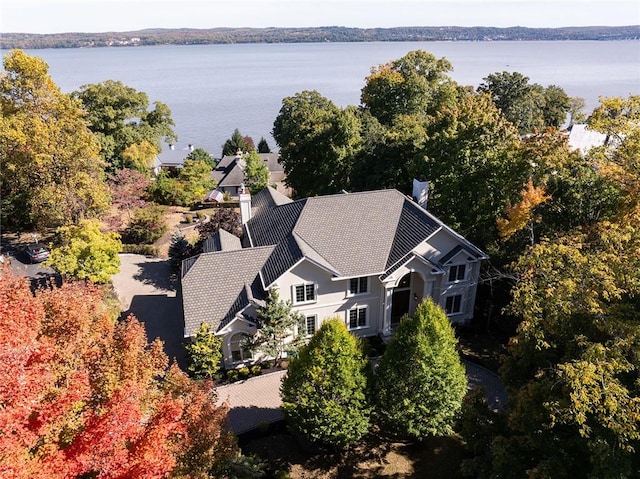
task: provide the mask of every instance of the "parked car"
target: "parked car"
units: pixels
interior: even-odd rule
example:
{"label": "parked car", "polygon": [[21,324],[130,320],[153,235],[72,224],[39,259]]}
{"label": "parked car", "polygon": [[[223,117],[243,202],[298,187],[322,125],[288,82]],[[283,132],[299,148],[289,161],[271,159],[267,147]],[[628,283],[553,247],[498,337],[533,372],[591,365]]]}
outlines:
{"label": "parked car", "polygon": [[44,245],[40,243],[35,243],[25,246],[25,254],[30,262],[31,263],[38,263],[44,261],[49,258],[50,252],[48,248]]}

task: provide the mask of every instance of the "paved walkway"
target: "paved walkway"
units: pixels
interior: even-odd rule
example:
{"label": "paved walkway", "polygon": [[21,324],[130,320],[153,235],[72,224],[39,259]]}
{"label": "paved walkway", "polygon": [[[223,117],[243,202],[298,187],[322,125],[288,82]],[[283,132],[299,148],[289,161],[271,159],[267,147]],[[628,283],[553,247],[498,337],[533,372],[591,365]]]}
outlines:
{"label": "paved walkway", "polygon": [[[280,386],[282,378],[287,371],[277,371],[243,381],[217,387],[218,399],[218,405],[226,401],[230,407],[229,422],[231,428],[237,435],[256,428],[260,423],[272,423],[283,419],[283,413],[281,409]],[[499,377],[487,369],[467,361],[463,361],[466,368],[469,381],[469,388],[484,387],[490,409],[499,410],[506,407],[507,395]]]}

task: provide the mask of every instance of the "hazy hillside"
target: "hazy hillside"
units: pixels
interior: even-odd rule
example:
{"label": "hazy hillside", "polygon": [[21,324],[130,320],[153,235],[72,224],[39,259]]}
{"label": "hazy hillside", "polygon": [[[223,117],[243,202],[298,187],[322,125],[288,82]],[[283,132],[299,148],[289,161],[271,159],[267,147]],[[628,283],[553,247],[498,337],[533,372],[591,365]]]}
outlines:
{"label": "hazy hillside", "polygon": [[0,49],[72,48],[77,47],[131,46],[167,44],[202,44],[334,42],[409,41],[450,41],[535,40],[640,40],[640,25],[616,27],[594,26],[588,27],[536,28],[514,27],[506,28],[484,27],[457,27],[453,26],[433,27],[407,27],[366,29],[342,27],[294,28],[225,28],[203,29],[151,29],[127,32],[38,34],[20,33],[3,33],[0,39]]}

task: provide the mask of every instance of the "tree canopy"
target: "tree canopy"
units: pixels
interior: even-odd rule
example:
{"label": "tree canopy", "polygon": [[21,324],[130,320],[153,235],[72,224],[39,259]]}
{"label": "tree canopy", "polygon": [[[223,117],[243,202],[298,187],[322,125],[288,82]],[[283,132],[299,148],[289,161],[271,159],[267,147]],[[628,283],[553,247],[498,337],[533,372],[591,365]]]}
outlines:
{"label": "tree canopy", "polygon": [[56,232],[58,244],[52,248],[50,257],[46,260],[46,264],[52,267],[62,275],[79,279],[85,279],[97,283],[107,283],[115,273],[119,273],[120,261],[118,254],[121,250],[120,236],[116,233],[103,233],[100,229],[100,222],[96,220],[83,220],[78,225],[61,227]]}
{"label": "tree canopy", "polygon": [[375,370],[375,392],[376,410],[384,427],[396,435],[418,439],[451,434],[453,424],[467,390],[466,374],[455,347],[457,342],[448,318],[442,309],[429,298],[418,305],[414,315],[402,319]]}
{"label": "tree canopy", "polygon": [[281,390],[285,417],[291,429],[312,442],[332,447],[343,448],[360,439],[369,430],[371,408],[368,387],[369,364],[356,337],[349,333],[343,321],[336,318],[325,321],[306,346],[301,347],[297,358],[293,359],[289,365],[287,374],[283,379]]}
{"label": "tree canopy", "polygon": [[235,456],[236,446],[225,427],[226,409],[215,407],[215,396],[210,383],[198,384],[190,381],[175,365],[168,368],[168,361],[159,341],[148,344],[143,326],[133,317],[119,323],[103,299],[105,290],[79,283],[68,283],[59,288],[43,290],[33,295],[26,280],[2,270],[0,284],[0,337],[3,347],[0,352],[0,470],[3,477],[178,477],[204,477]]}
{"label": "tree canopy", "polygon": [[[77,91],[73,93],[74,98],[79,99],[87,113],[87,120],[90,130],[96,134],[100,144],[100,153],[112,171],[126,167],[135,166],[136,158],[148,158],[150,145],[155,150],[154,157],[162,148],[162,142],[173,143],[178,139],[173,129],[174,124],[169,107],[161,102],[153,102],[154,109],[150,110],[148,95],[124,84],[119,81],[107,80],[101,83],[84,85]],[[144,154],[139,154],[143,148]]]}
{"label": "tree canopy", "polygon": [[529,84],[529,78],[518,72],[504,72],[489,74],[478,87],[479,92],[488,93],[496,105],[508,120],[514,124],[520,133],[525,134],[540,131],[549,126],[559,127],[564,123],[571,106],[570,99],[561,87],[552,84],[546,88],[538,84]]}
{"label": "tree canopy", "polygon": [[2,204],[2,224],[23,228],[33,225],[40,229],[55,227],[98,216],[109,208],[110,200],[104,177],[103,165],[98,156],[98,146],[91,132],[87,129],[83,112],[79,103],[60,91],[48,74],[48,66],[42,59],[30,56],[18,49],[5,54],[4,63],[5,74],[0,77],[0,149],[2,153],[2,167],[0,171],[0,193]]}

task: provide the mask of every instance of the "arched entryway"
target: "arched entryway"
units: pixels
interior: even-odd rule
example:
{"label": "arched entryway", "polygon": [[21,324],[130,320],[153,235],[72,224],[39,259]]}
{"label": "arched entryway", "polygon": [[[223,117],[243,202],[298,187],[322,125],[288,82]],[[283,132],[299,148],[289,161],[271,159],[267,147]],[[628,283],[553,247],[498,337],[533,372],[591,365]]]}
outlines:
{"label": "arched entryway", "polygon": [[422,300],[425,282],[419,272],[410,272],[401,278],[398,284],[393,290],[392,296],[391,319],[391,330],[397,326],[404,315],[413,314],[418,304]]}

